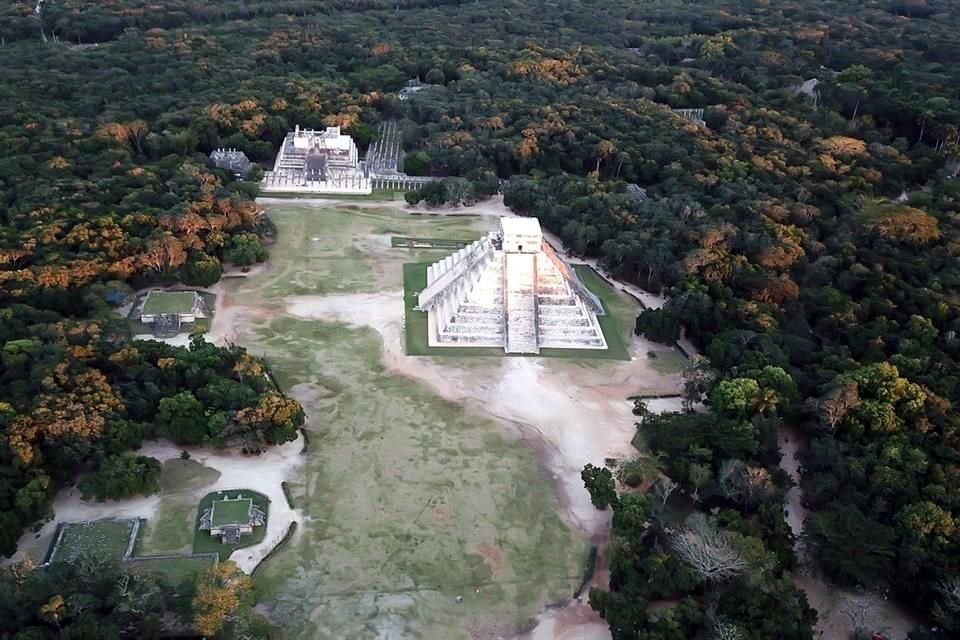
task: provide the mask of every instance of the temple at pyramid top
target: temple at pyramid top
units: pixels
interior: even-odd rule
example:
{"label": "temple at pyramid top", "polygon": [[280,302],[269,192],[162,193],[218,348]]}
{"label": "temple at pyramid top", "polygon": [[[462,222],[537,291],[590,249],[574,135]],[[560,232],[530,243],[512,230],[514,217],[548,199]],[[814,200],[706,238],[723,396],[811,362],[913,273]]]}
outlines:
{"label": "temple at pyramid top", "polygon": [[502,347],[507,353],[538,354],[541,348],[607,349],[607,345],[597,318],[604,313],[602,305],[543,239],[538,219],[533,218],[505,217],[500,219],[500,229],[428,267],[426,287],[418,294],[418,308],[428,313],[429,346],[451,346]]}

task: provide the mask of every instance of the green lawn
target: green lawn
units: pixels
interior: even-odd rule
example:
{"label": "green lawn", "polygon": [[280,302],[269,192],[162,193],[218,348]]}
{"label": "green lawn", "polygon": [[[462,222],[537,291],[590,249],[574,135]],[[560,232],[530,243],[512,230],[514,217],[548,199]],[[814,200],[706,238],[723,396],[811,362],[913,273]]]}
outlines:
{"label": "green lawn", "polygon": [[266,535],[267,525],[254,527],[253,532],[243,536],[238,544],[231,545],[222,543],[219,537],[213,536],[207,531],[199,530],[199,520],[206,509],[212,506],[215,501],[221,500],[228,496],[233,498],[240,494],[247,498],[251,498],[254,504],[264,512],[269,518],[269,499],[264,495],[245,489],[237,489],[235,490],[223,491],[207,494],[199,503],[195,522],[194,545],[193,549],[194,553],[218,553],[221,561],[225,561],[234,550],[250,546],[261,542]]}
{"label": "green lawn", "polygon": [[188,313],[192,311],[196,297],[196,293],[191,291],[178,291],[174,292],[164,291],[153,291],[148,294],[143,306],[142,315],[170,314],[181,313]]}
{"label": "green lawn", "polygon": [[194,540],[194,524],[196,520],[196,499],[187,494],[166,496],[162,497],[157,514],[140,527],[143,534],[137,550],[137,555],[150,555],[174,553],[192,553]]}
{"label": "green lawn", "polygon": [[118,560],[122,558],[129,544],[133,526],[133,520],[100,520],[87,522],[65,524],[59,537],[60,541],[53,552],[50,562],[71,562],[84,555],[90,554]]}
{"label": "green lawn", "polygon": [[252,503],[251,499],[245,498],[238,500],[234,499],[214,500],[212,507],[213,511],[211,521],[213,526],[226,526],[236,524],[248,523]]}
{"label": "green lawn", "polygon": [[177,493],[213,483],[221,476],[220,471],[207,467],[192,459],[173,459],[163,462],[159,483],[161,491],[164,495]]}
{"label": "green lawn", "polygon": [[[568,349],[546,348],[541,350],[539,356],[577,359],[630,360],[627,346],[629,331],[624,329],[624,319],[629,318],[631,322],[638,309],[628,297],[617,291],[595,273],[589,266],[575,264],[574,268],[585,286],[601,300],[606,314],[598,318],[608,349]],[[497,356],[526,357],[520,354],[505,354],[502,349],[493,347],[430,347],[428,341],[428,322],[427,313],[415,310],[417,295],[426,285],[426,274],[429,263],[408,263],[403,266],[405,317],[405,351],[408,356]]]}
{"label": "green lawn", "polygon": [[682,372],[687,360],[676,348],[664,351],[659,350],[650,352],[651,356],[650,363],[651,367],[656,371],[662,374],[668,375]]}
{"label": "green lawn", "polygon": [[134,570],[149,573],[158,574],[166,578],[167,582],[172,586],[178,585],[185,581],[193,582],[201,572],[213,565],[214,557],[208,556],[159,557],[143,557],[130,560],[127,564]]}

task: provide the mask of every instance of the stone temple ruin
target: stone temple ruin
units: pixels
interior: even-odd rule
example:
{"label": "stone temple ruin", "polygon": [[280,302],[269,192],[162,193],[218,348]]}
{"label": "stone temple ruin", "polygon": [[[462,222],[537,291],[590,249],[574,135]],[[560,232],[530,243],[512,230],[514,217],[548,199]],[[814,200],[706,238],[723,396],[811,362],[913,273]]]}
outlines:
{"label": "stone temple ruin", "polygon": [[607,349],[607,344],[597,318],[604,313],[601,302],[580,281],[572,269],[544,242],[538,220],[534,218],[501,218],[499,233],[492,233],[427,268],[427,286],[418,294],[418,308],[428,313],[429,346],[449,346],[502,347],[506,353],[537,354],[542,348]]}
{"label": "stone temple ruin", "polygon": [[356,145],[349,135],[342,134],[339,127],[328,127],[322,131],[302,129],[298,125],[293,132],[288,133],[278,153],[273,170],[266,172],[261,183],[261,191],[266,193],[275,192],[324,193],[339,194],[370,194],[372,190],[371,181],[359,159]]}

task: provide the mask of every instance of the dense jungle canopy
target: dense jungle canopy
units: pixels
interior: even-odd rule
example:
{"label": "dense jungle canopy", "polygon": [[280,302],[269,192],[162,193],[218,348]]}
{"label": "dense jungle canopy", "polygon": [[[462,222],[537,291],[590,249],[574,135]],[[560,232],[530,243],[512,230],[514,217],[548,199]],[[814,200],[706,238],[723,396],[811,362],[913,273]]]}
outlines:
{"label": "dense jungle canopy", "polygon": [[[401,121],[407,172],[451,178],[427,202],[470,200],[504,179],[506,204],[541,221],[579,254],[597,258],[616,275],[670,298],[664,309],[642,313],[636,327],[650,338],[672,342],[682,330],[709,359],[689,371],[690,398],[711,398],[711,413],[643,418],[641,432],[670,477],[699,501],[696,517],[681,526],[657,516],[658,498],[631,491],[615,492],[610,591],[590,594],[616,638],[767,637],[810,638],[813,614],[788,577],[799,561],[781,514],[787,479],[777,468],[776,425],[784,419],[805,431],[803,493],[813,512],[805,541],[824,574],[837,584],[887,589],[950,637],[960,634],[960,342],[960,9],[954,0],[652,0],[648,1],[388,0],[10,0],[0,12],[0,553],[11,554],[23,529],[44,518],[54,492],[83,473],[134,467],[117,461],[148,436],[216,446],[264,446],[293,439],[304,414],[264,377],[264,364],[241,351],[195,342],[188,348],[133,341],[112,308],[134,288],[176,282],[211,284],[226,266],[261,261],[273,227],[253,202],[258,188],[210,165],[206,156],[217,147],[236,147],[266,168],[289,128],[340,125],[365,148],[384,119]],[[698,572],[689,554],[692,539],[737,552],[746,563],[727,573]],[[72,621],[45,615],[31,621],[29,636],[0,621],[0,637],[56,638]],[[14,608],[17,575],[0,578],[0,600]],[[407,81],[418,77],[430,85],[406,102],[396,96]],[[680,605],[652,615],[646,602],[674,598]],[[679,116],[672,109],[703,109],[701,123]],[[77,638],[91,619],[77,617]],[[115,609],[89,609],[110,620]],[[66,569],[47,580],[73,579]]]}

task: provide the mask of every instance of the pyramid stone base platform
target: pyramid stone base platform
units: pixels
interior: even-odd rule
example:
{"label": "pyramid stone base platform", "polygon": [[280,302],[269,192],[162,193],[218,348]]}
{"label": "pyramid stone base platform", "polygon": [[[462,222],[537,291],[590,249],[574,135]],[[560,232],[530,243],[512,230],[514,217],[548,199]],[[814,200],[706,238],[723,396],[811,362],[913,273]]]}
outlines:
{"label": "pyramid stone base platform", "polygon": [[601,302],[582,285],[574,273],[543,240],[538,220],[531,218],[501,218],[499,232],[490,234],[429,267],[427,274],[427,286],[418,294],[418,308],[428,313],[428,341],[430,346],[501,347],[506,353],[537,354],[543,348],[582,349],[607,349],[607,344],[596,316],[604,314]]}

